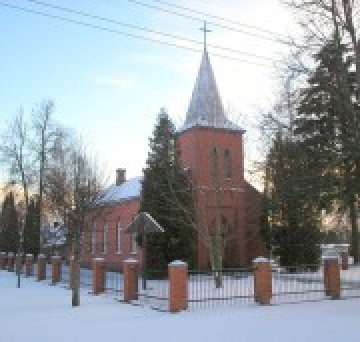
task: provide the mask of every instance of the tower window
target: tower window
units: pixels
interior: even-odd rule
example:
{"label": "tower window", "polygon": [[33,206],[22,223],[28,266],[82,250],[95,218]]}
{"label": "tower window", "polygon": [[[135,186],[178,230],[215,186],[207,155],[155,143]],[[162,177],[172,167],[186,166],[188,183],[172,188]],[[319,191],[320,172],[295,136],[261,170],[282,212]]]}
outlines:
{"label": "tower window", "polygon": [[231,178],[231,154],[229,149],[226,149],[224,152],[224,176],[227,178]]}
{"label": "tower window", "polygon": [[211,150],[210,157],[210,163],[211,175],[214,176],[218,176],[218,151],[216,147],[215,147]]}
{"label": "tower window", "polygon": [[108,250],[108,226],[106,223],[103,228],[103,254],[107,254]]}
{"label": "tower window", "polygon": [[96,223],[94,223],[93,226],[91,237],[91,250],[92,254],[95,254],[96,252],[96,233],[97,235]]}
{"label": "tower window", "polygon": [[116,225],[116,253],[119,254],[121,253],[121,228],[120,223],[119,221]]}

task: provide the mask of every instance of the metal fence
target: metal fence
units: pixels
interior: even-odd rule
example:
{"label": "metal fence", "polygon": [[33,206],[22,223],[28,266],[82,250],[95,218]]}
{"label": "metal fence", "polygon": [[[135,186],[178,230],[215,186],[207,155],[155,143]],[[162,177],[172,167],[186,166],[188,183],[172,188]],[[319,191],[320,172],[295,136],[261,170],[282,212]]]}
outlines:
{"label": "metal fence", "polygon": [[169,306],[168,304],[169,296],[169,283],[167,271],[149,270],[148,269],[146,277],[146,285],[143,278],[144,277],[139,277],[138,284],[138,295],[139,299],[135,304],[144,306],[148,306],[153,309],[161,311],[167,311]]}
{"label": "metal fence", "polygon": [[121,268],[122,267],[113,267],[109,268],[106,268],[105,275],[105,293],[116,297],[116,299],[121,300],[123,296],[124,283],[123,274]]}
{"label": "metal fence", "polygon": [[272,269],[272,288],[273,296],[271,301],[273,304],[288,303],[307,301],[315,301],[322,300],[327,298],[325,293],[323,269],[318,265],[304,265],[302,266],[280,267]]}
{"label": "metal fence", "polygon": [[248,268],[244,269],[229,269],[204,271],[194,270],[189,271],[188,292],[189,304],[189,308],[208,307],[223,305],[235,305],[254,302],[254,277],[252,268]]}
{"label": "metal fence", "polygon": [[358,264],[356,265],[350,265],[348,269],[349,270],[341,270],[340,281],[341,292],[341,296],[346,298],[353,297],[360,297],[360,265]]}

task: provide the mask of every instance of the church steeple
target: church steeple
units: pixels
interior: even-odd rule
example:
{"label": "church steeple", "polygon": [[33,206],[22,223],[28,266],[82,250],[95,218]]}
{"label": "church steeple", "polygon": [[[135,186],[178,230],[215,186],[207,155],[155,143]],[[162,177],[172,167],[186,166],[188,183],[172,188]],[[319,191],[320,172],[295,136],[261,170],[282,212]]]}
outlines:
{"label": "church steeple", "polygon": [[[181,131],[197,126],[218,128],[243,131],[239,126],[238,126],[229,121],[226,117],[221,99],[218,89],[206,46],[204,41],[204,49],[200,66],[195,84],[184,124]],[[206,25],[204,29],[206,32]]]}

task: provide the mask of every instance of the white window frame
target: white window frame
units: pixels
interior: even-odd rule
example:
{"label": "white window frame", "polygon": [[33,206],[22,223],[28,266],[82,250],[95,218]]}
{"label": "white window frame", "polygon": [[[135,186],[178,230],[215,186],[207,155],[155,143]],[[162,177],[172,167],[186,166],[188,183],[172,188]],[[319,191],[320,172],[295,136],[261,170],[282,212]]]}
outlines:
{"label": "white window frame", "polygon": [[116,237],[115,242],[116,240],[116,250],[115,254],[121,254],[121,226],[119,220],[116,225],[116,229],[115,231]]}
{"label": "white window frame", "polygon": [[103,254],[107,254],[108,252],[108,225],[106,224],[104,224],[103,229]]}

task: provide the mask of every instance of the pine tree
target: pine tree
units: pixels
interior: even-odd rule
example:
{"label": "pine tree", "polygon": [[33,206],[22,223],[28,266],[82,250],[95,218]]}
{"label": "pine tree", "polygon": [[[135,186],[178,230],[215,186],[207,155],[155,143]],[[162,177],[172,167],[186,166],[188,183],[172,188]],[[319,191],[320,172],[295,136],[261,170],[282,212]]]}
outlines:
{"label": "pine tree", "polygon": [[19,221],[18,214],[15,203],[14,194],[11,192],[5,196],[2,206],[1,220],[0,241],[0,248],[2,251],[9,252],[17,253],[18,249],[19,239]]}
{"label": "pine tree", "polygon": [[[147,161],[147,166],[144,170],[144,176],[140,211],[148,212],[164,228],[165,232],[161,233],[148,234],[147,239],[147,261],[147,267],[151,269],[166,269],[168,263],[174,260],[179,259],[186,261],[191,264],[193,263],[194,243],[195,233],[193,227],[195,213],[191,190],[189,184],[187,173],[182,168],[179,163],[175,140],[175,128],[167,113],[162,109],[159,115],[150,143],[150,149]],[[140,237],[137,241],[141,242]]]}
{"label": "pine tree", "polygon": [[318,264],[320,251],[319,250],[320,229],[319,210],[315,204],[315,199],[306,187],[306,176],[308,168],[305,155],[302,150],[299,143],[283,137],[278,134],[268,155],[267,160],[267,181],[264,196],[263,231],[266,235],[268,242],[271,246],[273,254],[280,257],[280,263],[285,266],[308,265]]}
{"label": "pine tree", "polygon": [[308,155],[309,162],[309,169],[316,172],[316,176],[311,183],[313,192],[317,192],[323,207],[330,211],[332,204],[340,205],[348,210],[352,228],[351,247],[355,261],[359,261],[358,214],[358,202],[360,198],[360,138],[359,101],[356,97],[356,78],[352,70],[353,60],[345,46],[338,46],[334,41],[330,41],[323,47],[315,57],[317,68],[308,80],[308,85],[302,90],[296,123],[296,133]]}
{"label": "pine tree", "polygon": [[28,210],[25,222],[24,237],[24,253],[29,254],[38,255],[40,248],[40,230],[39,207],[39,201],[35,198],[31,198],[29,204]]}

